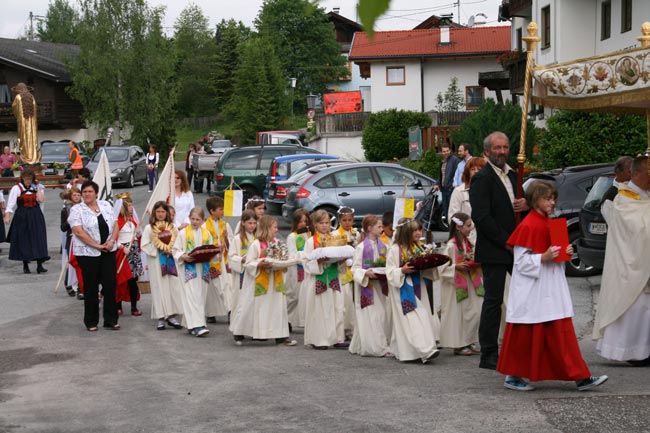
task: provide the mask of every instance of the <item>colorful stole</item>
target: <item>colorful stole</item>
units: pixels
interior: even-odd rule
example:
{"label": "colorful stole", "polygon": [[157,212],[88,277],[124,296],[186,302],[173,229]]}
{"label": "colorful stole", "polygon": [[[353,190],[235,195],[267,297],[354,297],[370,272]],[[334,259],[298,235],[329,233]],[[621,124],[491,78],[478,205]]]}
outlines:
{"label": "colorful stole", "polygon": [[[328,265],[323,265],[324,268],[323,273],[315,275],[316,282],[315,285],[315,291],[316,295],[320,295],[326,291],[328,287],[333,290],[341,292],[341,288],[339,280],[338,265],[336,262]],[[321,241],[321,234],[317,232],[313,235],[314,243],[314,249],[320,245]]]}
{"label": "colorful stole", "polygon": [[[274,275],[275,292],[286,294],[285,285],[283,279],[283,272],[280,270],[271,270],[261,269],[255,280],[255,297],[267,294],[269,289],[271,272]],[[260,258],[266,257],[268,253],[268,242],[259,240],[260,248]]]}
{"label": "colorful stole", "polygon": [[[357,239],[357,232],[353,227],[349,232],[345,230],[339,225],[337,231],[340,236],[345,236],[348,241],[353,241]],[[340,275],[340,284],[343,285],[351,283],[353,280],[353,276],[351,270],[351,266],[346,266],[346,272]]]}
{"label": "colorful stole", "polygon": [[[367,236],[363,241],[362,264],[362,269],[369,269],[375,261],[375,250],[369,238]],[[372,287],[360,286],[360,304],[362,309],[374,304],[374,292]],[[378,238],[376,241],[376,250],[380,258],[384,258],[385,259],[387,251],[386,245]],[[386,296],[388,296],[388,285],[386,280],[375,280],[372,285],[379,283],[381,287],[382,293]]]}
{"label": "colorful stole", "polygon": [[158,250],[158,256],[159,262],[161,269],[161,276],[178,276],[178,274],[174,258],[169,254],[166,253],[159,249]]}
{"label": "colorful stole", "polygon": [[[297,251],[303,251],[306,244],[306,237],[301,233],[294,232],[294,233],[296,237],[296,247]],[[301,283],[304,279],[304,268],[302,264],[297,264],[297,281]]]}
{"label": "colorful stole", "polygon": [[[251,243],[251,235],[250,237],[248,233],[245,233],[245,240],[240,249],[240,257],[245,257],[249,247]],[[245,273],[245,271],[241,271],[243,272],[240,272],[240,280],[239,289],[241,290]]]}
{"label": "colorful stole", "polygon": [[[421,282],[420,271],[410,274],[413,285],[408,283],[408,276],[405,275],[404,283],[400,289],[400,302],[402,306],[402,311],[404,315],[416,309],[417,308],[416,297],[421,300]],[[400,263],[402,264],[406,262],[408,257],[407,251],[402,250],[400,245]],[[411,250],[415,253],[419,252],[419,247],[417,244],[413,244]]]}
{"label": "colorful stole", "polygon": [[385,245],[390,245],[391,241],[388,237],[383,231],[380,239]]}
{"label": "colorful stole", "polygon": [[[484,296],[485,292],[482,277],[482,271],[479,266],[468,271],[456,269],[455,274],[456,299],[458,303],[468,297],[468,277],[471,279],[475,292],[479,296]],[[465,252],[472,249],[468,239],[465,238],[461,249],[454,240],[455,248],[455,263],[461,263],[465,258]]]}
{"label": "colorful stole", "polygon": [[[185,227],[186,241],[186,252],[190,252],[196,247],[193,230],[191,224]],[[193,263],[185,262],[185,273],[184,277],[186,282],[197,277],[197,264],[192,262]],[[203,262],[201,265],[201,277],[205,282],[209,282],[210,274],[210,262]],[[201,241],[200,245],[209,245],[210,235],[209,231],[201,227],[200,229],[201,233]]]}
{"label": "colorful stole", "polygon": [[[223,234],[226,229],[226,222],[222,219],[218,219],[218,230],[216,230],[213,218],[209,217],[205,223],[206,228],[212,236],[214,245],[222,245],[222,238]],[[227,272],[229,272],[228,265],[228,260],[227,249],[224,249],[217,257],[220,259],[210,263],[210,277],[213,279],[222,274],[222,265],[220,257],[222,257],[227,267]]]}

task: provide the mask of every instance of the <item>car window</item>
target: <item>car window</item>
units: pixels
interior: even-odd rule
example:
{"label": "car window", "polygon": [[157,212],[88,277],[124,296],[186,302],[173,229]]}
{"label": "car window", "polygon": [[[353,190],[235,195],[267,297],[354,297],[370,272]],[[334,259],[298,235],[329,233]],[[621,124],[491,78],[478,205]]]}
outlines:
{"label": "car window", "polygon": [[585,195],[589,193],[592,188],[593,184],[593,180],[592,177],[589,177],[577,183],[576,182],[576,187],[582,191],[584,191]]}
{"label": "car window", "polygon": [[613,183],[613,177],[603,176],[598,179],[593,186],[589,192],[585,200],[584,205],[584,209],[591,211],[599,211],[602,198],[607,190],[610,188]]}
{"label": "car window", "polygon": [[319,188],[323,189],[330,188],[334,188],[336,185],[334,178],[334,175],[329,175],[317,181],[314,185]]}
{"label": "car window", "polygon": [[144,157],[144,153],[141,148],[136,148],[135,151],[135,155],[134,155],[136,159],[140,159]]}
{"label": "car window", "polygon": [[259,150],[251,150],[249,151],[244,151],[231,153],[228,157],[224,162],[223,167],[224,170],[229,169],[254,170],[257,168],[257,164],[259,155]]}
{"label": "car window", "polygon": [[382,185],[387,186],[397,186],[404,185],[405,182],[410,185],[419,180],[422,185],[425,186],[431,185],[431,181],[425,177],[409,171],[392,167],[376,166],[376,170]]}
{"label": "car window", "polygon": [[267,169],[274,158],[278,157],[282,155],[281,151],[277,150],[264,150],[262,153],[261,158],[260,167]]}
{"label": "car window", "polygon": [[55,143],[51,144],[47,144],[42,146],[42,156],[59,155],[68,155],[70,151],[69,148],[68,143]]}
{"label": "car window", "polygon": [[[109,162],[116,162],[127,161],[129,157],[129,149],[119,148],[105,147],[104,149]],[[92,162],[98,162],[101,156],[101,152],[97,152],[93,157]]]}
{"label": "car window", "polygon": [[276,161],[276,176],[287,176],[288,172],[289,163],[277,163]]}
{"label": "car window", "polygon": [[370,186],[375,184],[369,167],[361,167],[352,169],[337,171],[334,175],[335,182],[338,187],[363,186]]}

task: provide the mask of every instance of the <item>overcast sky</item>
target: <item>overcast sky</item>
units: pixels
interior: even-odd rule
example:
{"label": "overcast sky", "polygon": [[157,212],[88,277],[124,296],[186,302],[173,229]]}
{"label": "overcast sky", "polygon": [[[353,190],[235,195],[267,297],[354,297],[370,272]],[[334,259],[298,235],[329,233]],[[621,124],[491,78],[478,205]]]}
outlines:
{"label": "overcast sky", "polygon": [[[258,12],[263,0],[185,0],[147,0],[150,6],[162,5],[166,7],[165,22],[167,32],[172,34],[174,22],[180,13],[190,2],[201,7],[213,26],[223,19],[235,18],[252,27],[252,23]],[[451,0],[392,0],[392,9],[377,22],[376,30],[411,29],[425,19],[434,14],[438,15],[450,13],[454,13],[454,21],[457,21],[458,5]],[[49,0],[2,0],[2,23],[0,27],[0,37],[15,38],[26,34],[29,26],[29,12],[41,17],[46,14]],[[466,24],[470,16],[482,13],[487,15],[487,25],[497,25],[498,6],[502,0],[460,0],[460,22]],[[340,14],[357,22],[355,0],[320,0],[320,4],[328,12],[337,7],[340,7]],[[76,0],[68,0],[72,4],[77,5]]]}

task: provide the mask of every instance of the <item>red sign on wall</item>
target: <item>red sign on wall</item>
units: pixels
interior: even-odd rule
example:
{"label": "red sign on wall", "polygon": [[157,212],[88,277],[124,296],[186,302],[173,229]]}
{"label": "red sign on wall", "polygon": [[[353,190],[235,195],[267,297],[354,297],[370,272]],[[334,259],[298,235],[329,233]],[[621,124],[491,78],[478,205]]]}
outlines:
{"label": "red sign on wall", "polygon": [[347,113],[362,112],[361,91],[352,91],[350,92],[341,92],[324,95],[324,104],[325,114],[338,114]]}

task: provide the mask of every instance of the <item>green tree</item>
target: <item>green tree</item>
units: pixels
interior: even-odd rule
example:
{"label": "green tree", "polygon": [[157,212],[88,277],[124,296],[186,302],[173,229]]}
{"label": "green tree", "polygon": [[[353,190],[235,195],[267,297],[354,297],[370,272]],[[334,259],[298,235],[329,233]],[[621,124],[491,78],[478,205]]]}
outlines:
{"label": "green tree", "polygon": [[299,107],[306,107],[306,95],[311,93],[318,94],[325,93],[329,84],[334,83],[341,77],[349,75],[349,71],[345,68],[346,60],[340,53],[340,47],[336,41],[334,27],[323,8],[318,7],[316,3],[308,0],[265,0],[260,12],[255,20],[255,24],[260,36],[270,41],[281,63],[286,89],[290,78],[297,78],[297,83],[293,96]]}
{"label": "green tree", "polygon": [[464,98],[458,86],[458,77],[452,77],[449,85],[444,94],[441,92],[439,92],[436,98],[437,102],[437,111],[458,111],[464,104]]}
{"label": "green tree", "polygon": [[387,110],[371,114],[363,132],[362,141],[365,158],[369,161],[383,161],[403,158],[408,156],[408,128],[415,126],[426,127],[431,125],[431,118],[425,113],[393,109]]}
{"label": "green tree", "polygon": [[65,0],[50,0],[46,14],[45,20],[37,22],[37,37],[40,41],[44,42],[63,43],[72,44],[76,43],[77,27],[79,20],[79,13]]}
{"label": "green tree", "polygon": [[174,26],[174,42],[177,62],[176,73],[178,88],[178,98],[177,111],[179,115],[187,117],[197,117],[214,113],[215,111],[209,72],[210,63],[216,51],[213,35],[209,27],[209,21],[199,6],[191,4],[184,9],[176,20]]}
{"label": "green tree", "polygon": [[236,129],[242,144],[253,144],[258,131],[277,129],[281,126],[283,111],[282,107],[286,107],[284,88],[285,83],[279,61],[273,48],[267,40],[254,36],[241,46],[239,66],[235,69],[233,95],[227,109],[228,113],[235,119]]}
{"label": "green tree", "polygon": [[128,126],[131,130],[131,139],[144,147],[148,141],[158,144],[164,151],[171,143],[174,133],[171,122],[176,95],[172,79],[174,64],[173,46],[164,36],[162,30],[163,8],[150,9],[143,0],[82,0],[78,42],[80,47],[80,54],[68,64],[73,83],[68,92],[84,106],[84,120],[102,129],[117,124],[121,130]]}
{"label": "green tree", "polygon": [[646,140],[646,122],[643,116],[578,112],[568,111],[559,111],[548,119],[546,132],[541,137],[539,150],[542,163],[545,168],[553,168],[614,161],[622,155],[634,156],[645,151],[647,145]]}
{"label": "green tree", "polygon": [[210,73],[210,84],[214,97],[217,111],[222,111],[229,102],[232,96],[233,90],[233,74],[239,62],[240,45],[246,41],[251,36],[251,30],[242,23],[232,19],[228,21],[223,20],[217,24],[215,37],[216,41],[216,51],[212,58]]}
{"label": "green tree", "polygon": [[[480,107],[462,123],[459,130],[452,133],[454,143],[469,143],[477,156],[482,151],[484,138],[494,131],[500,131],[508,136],[511,149],[508,161],[509,165],[514,168],[518,165],[516,159],[519,150],[521,123],[521,107],[514,105],[508,101],[504,104],[496,104],[493,99],[486,99]],[[533,122],[528,120],[526,144],[526,154],[529,159],[532,154],[532,150],[536,142],[535,128]]]}

